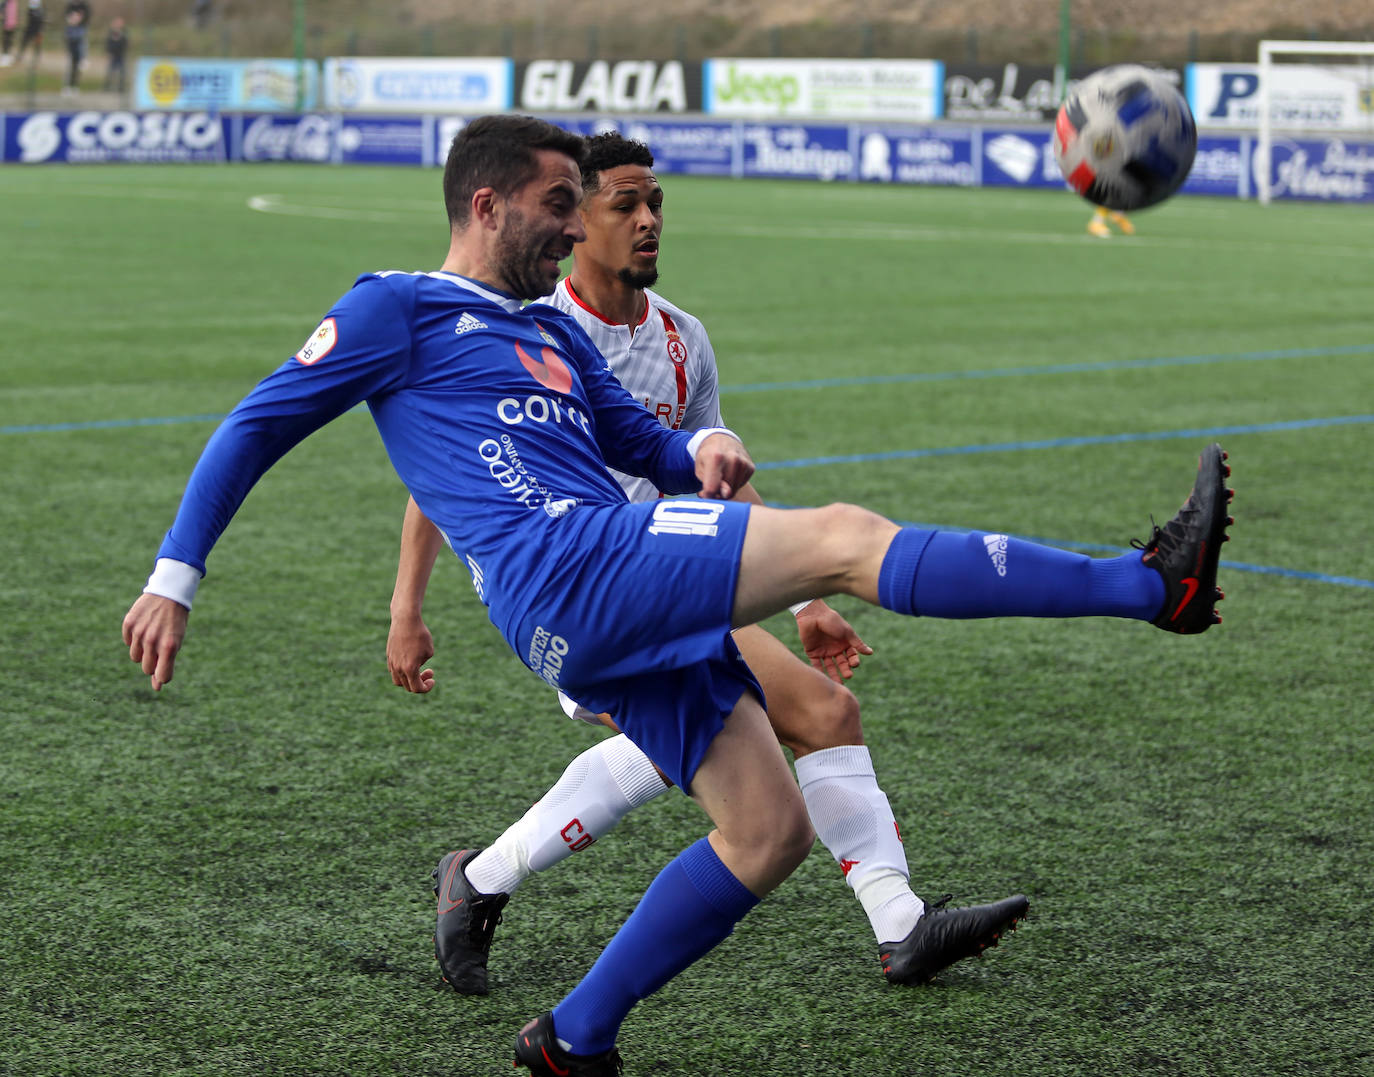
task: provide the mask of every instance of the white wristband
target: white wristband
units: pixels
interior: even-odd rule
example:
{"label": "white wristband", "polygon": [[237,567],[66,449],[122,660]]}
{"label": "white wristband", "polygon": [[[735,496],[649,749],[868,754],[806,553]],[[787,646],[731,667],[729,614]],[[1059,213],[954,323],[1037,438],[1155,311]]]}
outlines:
{"label": "white wristband", "polygon": [[798,615],[811,604],[815,600],[811,599],[789,606],[789,610],[794,617]]}
{"label": "white wristband", "polygon": [[153,571],[142,593],[156,595],[175,601],[190,610],[201,578],[200,572],[191,565],[169,558],[158,558]]}
{"label": "white wristband", "polygon": [[689,440],[687,448],[694,462],[701,445],[707,438],[715,434],[725,434],[742,443],[742,439],[732,431],[723,427],[705,428],[696,431]]}

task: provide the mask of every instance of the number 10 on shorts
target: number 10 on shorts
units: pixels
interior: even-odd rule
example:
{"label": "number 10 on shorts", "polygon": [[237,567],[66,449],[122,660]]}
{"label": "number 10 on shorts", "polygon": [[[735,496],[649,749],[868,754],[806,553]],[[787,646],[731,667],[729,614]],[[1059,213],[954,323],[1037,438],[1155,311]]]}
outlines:
{"label": "number 10 on shorts", "polygon": [[724,505],[690,500],[669,500],[657,502],[653,512],[653,521],[649,529],[650,534],[656,535],[663,534],[716,536],[718,532],[717,520],[724,510]]}

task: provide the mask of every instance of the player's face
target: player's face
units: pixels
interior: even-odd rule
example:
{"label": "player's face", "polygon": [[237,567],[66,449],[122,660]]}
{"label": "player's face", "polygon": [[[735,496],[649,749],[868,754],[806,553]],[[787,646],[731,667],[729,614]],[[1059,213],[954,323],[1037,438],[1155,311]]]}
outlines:
{"label": "player's face", "polygon": [[579,210],[581,189],[579,168],[571,158],[552,150],[539,150],[537,154],[540,164],[540,173],[506,200],[493,255],[494,267],[509,292],[521,298],[532,299],[550,294],[560,277],[559,265],[586,236]]}
{"label": "player's face", "polygon": [[657,281],[660,238],[663,225],[663,192],[651,170],[642,165],[625,165],[600,172],[600,187],[584,199],[582,208],[587,238],[576,254],[580,262],[590,262],[634,288],[648,288]]}

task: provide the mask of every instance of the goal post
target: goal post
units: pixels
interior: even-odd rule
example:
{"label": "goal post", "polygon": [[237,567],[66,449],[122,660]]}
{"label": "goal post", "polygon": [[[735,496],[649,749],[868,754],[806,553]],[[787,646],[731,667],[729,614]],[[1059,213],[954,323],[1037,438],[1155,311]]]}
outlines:
{"label": "goal post", "polygon": [[[1275,74],[1274,57],[1296,58],[1309,57],[1343,57],[1363,61],[1344,66],[1332,65],[1329,59],[1323,60],[1333,71],[1354,81],[1360,110],[1370,117],[1370,123],[1374,126],[1374,42],[1291,40],[1260,40],[1258,54],[1258,131],[1256,149],[1256,177],[1258,202],[1268,205],[1271,194],[1271,159],[1274,125],[1273,115]],[[1350,127],[1322,128],[1328,132],[1356,130]]]}

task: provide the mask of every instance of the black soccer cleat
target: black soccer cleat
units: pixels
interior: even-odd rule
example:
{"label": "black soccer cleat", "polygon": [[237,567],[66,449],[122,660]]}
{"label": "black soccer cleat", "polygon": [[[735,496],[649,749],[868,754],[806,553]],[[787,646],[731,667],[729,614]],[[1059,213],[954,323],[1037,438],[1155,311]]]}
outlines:
{"label": "black soccer cleat", "polygon": [[483,894],[475,890],[467,880],[463,869],[482,849],[452,851],[443,857],[432,874],[434,881],[433,891],[437,897],[437,919],[434,937],[435,954],[444,980],[459,993],[469,995],[487,995],[487,961],[494,930],[501,921],[501,911],[511,897],[508,893]]}
{"label": "black soccer cleat", "polygon": [[880,943],[880,958],[884,976],[890,983],[911,984],[929,984],[940,971],[960,960],[981,954],[986,949],[997,945],[1002,935],[1014,929],[1018,921],[1025,918],[1030,904],[1025,896],[1016,895],[991,904],[950,909],[945,906],[952,896],[948,894],[933,904],[927,904],[926,910],[908,935],[900,941]]}
{"label": "black soccer cleat", "polygon": [[1162,629],[1181,634],[1198,634],[1223,620],[1214,607],[1225,595],[1216,585],[1221,546],[1230,539],[1225,530],[1234,520],[1227,511],[1234,492],[1225,485],[1231,471],[1226,454],[1215,442],[1202,452],[1193,491],[1173,519],[1162,528],[1153,525],[1151,538],[1145,543],[1134,540],[1132,545],[1143,551],[1141,562],[1155,569],[1164,581],[1166,592],[1164,604],[1151,623]]}
{"label": "black soccer cleat", "polygon": [[623,1063],[616,1047],[596,1055],[574,1055],[562,1049],[554,1034],[552,1013],[546,1012],[528,1023],[517,1035],[515,1047],[515,1067],[527,1066],[535,1077],[619,1077],[623,1072]]}

